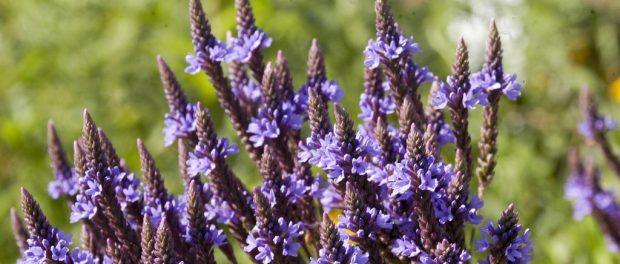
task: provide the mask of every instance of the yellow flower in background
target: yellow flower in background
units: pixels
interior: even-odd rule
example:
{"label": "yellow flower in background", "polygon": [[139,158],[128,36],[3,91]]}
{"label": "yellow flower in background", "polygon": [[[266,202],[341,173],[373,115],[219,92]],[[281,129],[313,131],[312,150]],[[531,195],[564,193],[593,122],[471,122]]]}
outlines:
{"label": "yellow flower in background", "polygon": [[620,77],[618,77],[610,84],[609,89],[610,94],[615,102],[620,103]]}

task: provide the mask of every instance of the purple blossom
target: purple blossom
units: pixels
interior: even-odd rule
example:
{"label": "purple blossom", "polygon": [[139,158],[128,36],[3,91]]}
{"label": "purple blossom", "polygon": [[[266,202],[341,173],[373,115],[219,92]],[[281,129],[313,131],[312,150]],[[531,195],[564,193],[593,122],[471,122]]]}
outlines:
{"label": "purple blossom", "polygon": [[390,95],[382,98],[378,98],[370,94],[362,93],[359,104],[361,111],[359,118],[366,121],[370,121],[372,119],[375,105],[377,106],[380,113],[388,115],[394,113],[396,107],[393,99]]}
{"label": "purple blossom", "polygon": [[516,74],[504,74],[502,80],[497,80],[490,70],[485,67],[480,72],[474,73],[470,76],[471,89],[481,89],[487,92],[487,93],[491,91],[501,89],[501,91],[509,100],[513,101],[517,99],[521,94],[522,86],[516,80]]}
{"label": "purple blossom", "polygon": [[[527,263],[532,260],[531,253],[533,251],[532,246],[532,242],[530,238],[530,232],[527,228],[521,235],[522,225],[517,225],[508,229],[499,226],[494,226],[493,222],[489,221],[486,226],[481,227],[480,229],[483,235],[482,239],[475,241],[475,242],[479,247],[475,250],[480,252],[489,250],[492,248],[501,247],[505,247],[504,255],[508,259],[510,264]],[[482,263],[488,263],[489,259],[479,262]]]}
{"label": "purple blossom", "polygon": [[108,168],[108,174],[112,177],[112,182],[115,187],[116,196],[124,210],[128,203],[132,203],[137,201],[141,198],[141,193],[139,189],[140,183],[137,177],[135,177],[133,173],[123,172],[119,167],[114,167],[112,168]]}
{"label": "purple blossom", "polygon": [[421,249],[417,246],[413,240],[408,238],[409,237],[405,237],[401,239],[396,239],[393,244],[392,247],[391,251],[397,256],[405,257],[408,258],[412,258],[417,256],[422,252]]}
{"label": "purple blossom", "polygon": [[54,199],[58,199],[59,197],[63,195],[71,197],[75,196],[79,190],[78,186],[78,178],[76,174],[74,168],[69,170],[61,171],[57,171],[55,174],[55,178],[48,185],[48,192],[50,196]]}
{"label": "purple blossom", "polygon": [[88,198],[84,195],[78,194],[75,203],[72,205],[70,218],[70,222],[73,223],[77,222],[83,219],[92,219],[97,212],[97,208],[93,202],[93,201]]}
{"label": "purple blossom", "polygon": [[[201,236],[205,243],[205,244],[212,245],[218,247],[224,245],[228,243],[226,236],[223,230],[219,229],[216,225],[208,224],[206,227],[207,231],[203,234]],[[186,229],[185,237],[188,243],[195,243],[193,236],[189,234],[190,230]]]}
{"label": "purple blossom", "polygon": [[47,263],[49,260],[65,262],[71,263],[71,258],[68,247],[71,243],[71,235],[66,235],[61,231],[56,228],[52,228],[47,236],[48,237],[40,237],[35,235],[27,240],[28,248],[24,253],[26,263]]}
{"label": "purple blossom", "polygon": [[337,183],[342,181],[347,173],[356,173],[361,175],[365,175],[366,171],[359,171],[363,168],[367,168],[368,165],[364,159],[376,156],[379,152],[374,142],[362,133],[357,132],[355,143],[355,149],[350,153],[344,153],[345,146],[337,140],[333,132],[330,132],[322,138],[316,139],[312,136],[306,139],[306,144],[301,147],[298,157],[301,161],[316,165],[326,171],[329,179]]}
{"label": "purple blossom", "polygon": [[260,104],[262,101],[262,97],[259,85],[254,82],[255,81],[248,80],[248,81],[234,86],[232,87],[234,95],[242,100],[251,104]]}
{"label": "purple blossom", "polygon": [[194,75],[200,72],[202,68],[202,61],[200,58],[200,56],[196,56],[192,54],[187,54],[189,55],[186,55],[185,59],[188,65],[185,69],[184,71],[189,74]]}
{"label": "purple blossom", "polygon": [[227,47],[229,54],[225,56],[226,61],[236,61],[246,63],[250,60],[254,51],[260,48],[266,48],[271,45],[272,39],[265,33],[261,30],[257,30],[252,33],[253,34],[240,36],[237,38],[233,38],[230,42],[231,46]]}
{"label": "purple blossom", "polygon": [[[284,218],[280,217],[275,225],[267,227],[264,227],[257,225],[251,231],[246,240],[247,246],[243,247],[245,252],[250,252],[257,248],[259,253],[255,259],[265,264],[269,263],[273,260],[276,248],[281,248],[282,252],[276,252],[285,256],[297,256],[297,249],[299,249],[301,245],[298,240],[303,233],[300,223],[287,222]],[[275,244],[275,248],[270,247],[270,241]]]}
{"label": "purple blossom", "polygon": [[217,161],[221,159],[224,160],[227,156],[237,154],[239,151],[236,144],[230,144],[227,138],[222,138],[218,140],[216,145],[209,149],[205,142],[201,141],[196,145],[194,152],[189,152],[189,158],[187,162],[189,175],[195,176],[201,174],[208,175],[216,166]]}
{"label": "purple blossom", "polygon": [[450,205],[449,205],[444,194],[433,193],[431,197],[433,208],[434,213],[439,223],[444,224],[453,220],[454,218]]}
{"label": "purple blossom", "polygon": [[432,103],[436,109],[442,109],[446,107],[448,103],[449,97],[449,96],[451,92],[447,84],[443,83],[444,82],[439,82],[439,87],[436,91],[435,89],[431,95],[432,97],[431,103],[432,101]]}
{"label": "purple blossom", "polygon": [[344,215],[339,215],[340,222],[336,225],[340,228],[348,229],[356,234],[351,235],[347,238],[354,241],[367,238],[372,240],[376,240],[379,231],[385,229],[392,229],[393,225],[391,222],[390,217],[376,208],[367,207],[361,216],[355,216],[350,214],[352,213],[346,210]]}
{"label": "purple blossom", "polygon": [[465,220],[470,223],[475,225],[479,223],[482,219],[482,217],[476,213],[483,207],[483,201],[477,196],[473,196],[473,197],[467,205],[463,205],[457,210],[461,213],[464,213],[465,217]]}
{"label": "purple blossom", "polygon": [[[364,264],[368,264],[368,253],[364,252],[356,246],[350,245],[344,245],[341,250],[338,250],[339,255],[335,256],[327,256],[326,249],[319,249],[319,257],[316,259],[311,258],[311,264]],[[330,258],[336,258],[334,259]]]}
{"label": "purple blossom", "polygon": [[581,134],[585,137],[591,140],[594,138],[595,133],[602,133],[615,130],[617,129],[617,124],[615,120],[608,116],[599,116],[592,120],[587,120],[582,122],[578,125],[578,129]]}
{"label": "purple blossom", "polygon": [[164,123],[164,130],[163,128],[165,145],[168,146],[175,142],[178,138],[186,138],[196,131],[196,120],[195,116],[196,108],[196,104],[188,104],[183,111],[179,110],[174,111],[166,113]]}
{"label": "purple blossom", "polygon": [[251,122],[248,127],[247,132],[251,134],[250,139],[253,143],[254,147],[259,147],[263,145],[266,139],[274,139],[278,137],[280,133],[280,130],[276,121],[274,120],[270,120],[266,118],[252,118]]}
{"label": "purple blossom", "polygon": [[162,205],[161,199],[155,199],[148,197],[148,193],[145,192],[144,196],[145,196],[144,200],[146,201],[143,210],[142,214],[148,214],[154,226],[158,225],[166,212],[172,212],[179,216],[183,215],[182,213],[185,209],[184,207],[186,203],[181,199],[175,199],[174,195],[170,195]]}
{"label": "purple blossom", "polygon": [[449,124],[443,123],[439,131],[437,142],[438,145],[441,146],[446,144],[450,144],[456,142],[456,138]]}
{"label": "purple blossom", "polygon": [[472,87],[464,94],[463,103],[463,104],[466,108],[471,109],[475,109],[477,105],[485,106],[489,106],[488,96],[487,92],[483,89],[479,87]]}
{"label": "purple blossom", "polygon": [[90,252],[81,250],[79,248],[75,248],[72,253],[71,256],[73,263],[78,264],[94,264],[99,262],[96,262],[96,258],[94,258]]}
{"label": "purple blossom", "polygon": [[229,61],[232,59],[233,53],[232,47],[229,47],[224,44],[220,42],[217,42],[216,44],[209,48],[209,50],[210,58],[215,61]]}
{"label": "purple blossom", "polygon": [[373,69],[379,66],[380,62],[387,63],[398,59],[408,54],[417,53],[421,51],[418,44],[413,41],[413,37],[410,38],[400,35],[398,41],[393,40],[386,44],[383,40],[369,40],[367,47],[364,51],[365,57],[365,62],[366,67]]}
{"label": "purple blossom", "polygon": [[320,89],[323,96],[327,97],[330,101],[335,102],[339,102],[344,94],[344,90],[339,86],[337,81],[327,80],[329,81],[325,81],[320,85]]}

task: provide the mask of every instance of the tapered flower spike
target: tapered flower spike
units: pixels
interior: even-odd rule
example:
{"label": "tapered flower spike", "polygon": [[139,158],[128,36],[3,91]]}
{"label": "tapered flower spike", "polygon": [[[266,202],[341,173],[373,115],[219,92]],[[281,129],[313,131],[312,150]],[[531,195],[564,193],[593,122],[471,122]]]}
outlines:
{"label": "tapered flower spike", "polygon": [[376,120],[374,130],[374,136],[377,142],[382,154],[385,159],[384,163],[391,163],[395,162],[397,157],[392,142],[392,138],[388,130],[388,124],[385,116],[379,116]]}
{"label": "tapered flower spike", "polygon": [[[101,142],[101,147],[104,154],[105,163],[110,167],[121,167],[121,160],[120,158],[117,154],[115,149],[112,143],[107,136],[104,131],[100,128],[99,127],[97,131]],[[123,169],[124,171],[124,168],[120,168]]]}
{"label": "tapered flower spike", "polygon": [[375,0],[375,13],[376,17],[375,24],[377,33],[377,37],[389,43],[397,34],[397,28],[391,12],[391,9],[388,3],[388,0]]}
{"label": "tapered flower spike", "polygon": [[278,90],[282,94],[281,98],[288,99],[294,97],[294,88],[292,76],[287,60],[282,50],[278,50],[276,57],[275,70],[276,78],[279,85]]}
{"label": "tapered flower spike", "polygon": [[[261,87],[263,100],[268,110],[268,113],[274,113],[282,102],[281,98],[278,91],[278,84],[275,70],[270,61],[266,67]],[[286,139],[286,135],[283,134],[285,128],[278,128],[279,133],[276,138],[268,139],[266,141],[273,151],[272,153],[280,165],[282,170],[289,172],[292,172],[294,167],[294,156],[290,151]],[[267,120],[273,120],[277,118],[274,115],[267,114]]]}
{"label": "tapered flower spike", "polygon": [[71,203],[75,200],[75,196],[78,190],[77,185],[78,180],[70,164],[67,159],[62,143],[57,133],[54,123],[50,120],[48,123],[48,154],[50,158],[52,170],[54,175],[54,180],[48,184],[48,192],[52,198],[56,199],[63,195]]}
{"label": "tapered flower spike", "polygon": [[179,111],[184,112],[188,103],[185,95],[182,88],[174,74],[166,62],[162,57],[158,55],[157,60],[161,82],[163,87],[166,99],[168,103],[169,108],[171,112],[175,111]]}
{"label": "tapered flower spike", "polygon": [[320,234],[321,244],[325,249],[329,250],[336,249],[344,244],[340,241],[340,236],[336,226],[331,220],[328,215],[329,214],[324,213],[322,218],[322,222],[320,226]]}
{"label": "tapered flower spike", "polygon": [[209,48],[213,46],[216,41],[212,35],[209,23],[205,16],[200,0],[190,0],[190,20],[192,31],[193,43],[197,54],[204,54],[204,62],[201,66],[209,78],[215,89],[218,98],[223,109],[230,119],[233,126],[249,154],[252,159],[258,162],[262,154],[262,148],[255,148],[247,130],[249,122],[248,116],[244,112],[241,107],[239,101],[232,91],[228,80],[225,76],[220,62],[212,60],[209,56]]}
{"label": "tapered flower spike", "polygon": [[58,135],[53,121],[50,120],[48,123],[48,152],[51,162],[52,170],[55,172],[66,173],[66,171],[70,171],[71,167],[66,157],[65,149],[62,147],[62,143]]}
{"label": "tapered flower spike", "polygon": [[47,238],[52,231],[52,227],[36,201],[30,192],[22,187],[21,190],[21,206],[24,217],[26,224],[27,229],[30,236],[36,236],[42,238]]}
{"label": "tapered flower spike", "polygon": [[335,134],[338,140],[344,143],[350,148],[355,148],[354,143],[356,135],[354,128],[354,124],[349,115],[347,111],[342,106],[338,104],[334,104],[335,128]]}
{"label": "tapered flower spike", "polygon": [[[255,24],[255,21],[252,9],[249,0],[235,0],[235,5],[237,13],[236,15],[237,23],[237,29],[239,37],[249,36],[255,34],[258,29]],[[255,80],[262,80],[265,66],[263,62],[263,57],[260,49],[254,49],[248,62],[249,67]]]}
{"label": "tapered flower spike", "polygon": [[87,169],[87,164],[86,155],[84,151],[78,142],[79,141],[74,141],[73,144],[74,162],[74,166],[76,174],[80,177],[84,176]]}
{"label": "tapered flower spike", "polygon": [[[417,223],[420,230],[420,239],[425,252],[434,253],[435,247],[438,241],[442,236],[442,229],[437,223],[433,209],[433,204],[431,198],[432,193],[428,191],[421,189],[422,183],[422,175],[418,175],[418,173],[414,173],[411,178],[411,182],[412,190],[414,195],[413,210],[417,218]],[[426,156],[423,132],[418,130],[412,123],[407,141],[407,156],[415,163],[409,163],[412,171],[418,171],[416,167],[422,167]]]}
{"label": "tapered flower spike", "polygon": [[424,143],[423,132],[419,130],[415,127],[415,124],[411,124],[409,132],[406,143],[407,143],[407,156],[411,159],[416,163],[420,164],[423,160],[425,156],[425,147]]}
{"label": "tapered flower spike", "polygon": [[29,237],[29,236],[28,232],[23,223],[20,217],[14,208],[10,208],[10,214],[13,233],[16,243],[19,249],[22,254],[28,249],[28,245],[27,241]]}
{"label": "tapered flower spike", "polygon": [[[468,130],[468,110],[462,103],[462,98],[470,90],[469,77],[469,67],[468,50],[463,38],[460,38],[457,46],[455,62],[452,67],[451,84],[451,90],[455,97],[448,103],[455,133],[456,139],[456,146],[455,163],[456,175],[449,184],[448,191],[451,203],[463,204],[467,202],[472,169],[471,148],[471,139]],[[454,219],[448,226],[448,232],[451,236],[450,241],[455,241],[460,248],[464,247],[464,220],[462,215],[457,214]]]}
{"label": "tapered flower spike", "polygon": [[142,252],[141,259],[141,263],[154,263],[155,237],[155,231],[150,218],[148,214],[145,214],[142,222],[141,243]]}
{"label": "tapered flower spike", "polygon": [[211,241],[207,240],[209,234],[208,225],[204,215],[204,204],[201,198],[202,187],[195,181],[192,181],[189,186],[187,214],[188,226],[188,235],[194,245],[194,252],[196,255],[196,261],[199,263],[215,263],[213,252],[213,245]]}
{"label": "tapered flower spike", "polygon": [[211,26],[205,15],[201,2],[201,0],[189,0],[189,15],[191,28],[192,42],[195,48],[196,53],[201,52],[208,52],[208,47],[213,44],[215,40],[211,33]]}
{"label": "tapered flower spike", "polygon": [[[214,169],[207,175],[209,186],[216,196],[228,202],[235,213],[239,215],[243,224],[249,229],[255,225],[255,218],[250,202],[252,198],[243,184],[230,168],[220,154],[217,159],[214,161],[215,165]],[[204,142],[206,148],[210,150],[216,147],[218,141],[216,132],[211,119],[208,109],[198,104],[196,115],[197,123],[197,130],[200,141],[199,145]],[[237,240],[244,241],[247,236],[247,232],[242,225],[235,223],[228,224]]]}
{"label": "tapered flower spike", "polygon": [[412,126],[414,119],[414,112],[413,103],[409,97],[406,97],[403,101],[399,109],[398,107],[399,113],[398,118],[399,128],[401,136],[406,139],[409,134],[409,130]]}
{"label": "tapered flower spike", "polygon": [[198,137],[201,142],[205,143],[208,148],[212,148],[216,146],[218,138],[216,131],[215,126],[212,121],[211,115],[209,109],[204,106],[199,102],[197,105],[196,117],[197,127],[197,133]]}
{"label": "tapered flower spike", "polygon": [[236,14],[237,24],[237,30],[240,35],[244,35],[253,33],[257,28],[255,24],[255,20],[251,6],[249,0],[235,0],[235,4],[237,15]]}
{"label": "tapered flower spike", "polygon": [[187,247],[178,231],[182,230],[178,215],[176,208],[165,208],[167,203],[172,203],[171,199],[165,186],[163,177],[158,169],[152,156],[141,139],[137,139],[138,150],[140,157],[141,169],[145,182],[144,188],[145,190],[146,204],[154,207],[159,203],[163,209],[162,213],[169,222],[166,227],[172,231],[171,239],[173,240],[173,245],[174,251],[179,259],[183,258],[185,253],[187,252]]}
{"label": "tapered flower spike", "polygon": [[[483,112],[483,122],[481,130],[481,138],[478,145],[480,150],[480,154],[478,160],[477,174],[479,182],[478,193],[479,197],[483,196],[484,191],[493,178],[496,164],[498,125],[499,99],[501,98],[501,89],[496,89],[489,91],[488,96],[489,106],[485,106]],[[502,86],[503,82],[502,51],[501,42],[497,28],[494,19],[491,23],[491,29],[488,38],[485,67],[492,72],[492,77],[498,81]]]}
{"label": "tapered flower spike", "polygon": [[187,162],[189,158],[189,150],[187,145],[184,141],[180,140],[177,143],[179,171],[185,187],[187,187],[191,181],[191,176],[189,175]]}
{"label": "tapered flower spike", "polygon": [[486,67],[493,70],[494,77],[497,79],[503,79],[503,72],[502,55],[503,51],[499,34],[495,20],[493,19],[490,24],[490,31],[488,36],[485,66]]}
{"label": "tapered flower spike", "polygon": [[296,212],[287,206],[287,201],[285,195],[279,190],[284,186],[282,174],[275,157],[274,156],[274,152],[271,147],[267,146],[266,145],[261,163],[260,172],[264,179],[263,185],[268,189],[274,191],[275,205],[272,205],[271,212],[272,216],[276,219],[286,216],[286,219],[295,219],[300,216],[294,216]]}
{"label": "tapered flower spike", "polygon": [[584,121],[580,126],[581,133],[588,138],[593,141],[598,145],[609,165],[611,170],[615,173],[617,177],[620,177],[620,158],[617,154],[613,152],[610,142],[608,140],[605,132],[614,128],[615,124],[606,117],[599,115],[597,104],[588,88],[584,87],[581,91],[580,98],[580,106]]}
{"label": "tapered flower spike", "polygon": [[160,223],[156,233],[155,239],[154,256],[154,263],[159,264],[176,264],[173,247],[173,241],[172,237],[168,223],[164,217]]}
{"label": "tapered flower spike", "polygon": [[278,85],[277,78],[275,74],[275,69],[271,62],[268,62],[265,68],[265,72],[264,77],[261,84],[261,90],[264,102],[267,107],[272,108],[276,108],[280,98],[278,96]]}
{"label": "tapered flower spike", "polygon": [[106,165],[103,150],[102,152],[101,142],[96,124],[94,122],[89,112],[85,109],[83,113],[83,120],[82,139],[84,143],[85,157],[87,161],[87,169],[91,169],[95,171],[99,171],[103,169]]}
{"label": "tapered flower spike", "polygon": [[115,244],[117,240],[119,245],[123,251],[123,256],[136,262],[138,261],[141,255],[141,251],[139,237],[135,230],[130,227],[124,216],[117,199],[116,199],[113,188],[110,182],[103,182],[102,187],[101,198],[99,202],[101,206],[104,216],[108,220],[113,233],[114,234],[109,234],[115,236]]}
{"label": "tapered flower spike", "polygon": [[86,156],[90,173],[93,173],[94,177],[101,187],[101,193],[97,198],[96,202],[109,223],[111,231],[107,231],[109,238],[113,238],[114,242],[118,242],[123,251],[123,256],[137,262],[141,256],[139,236],[129,225],[125,218],[115,192],[115,188],[108,176],[107,166],[101,146],[101,140],[98,133],[97,128],[90,114],[85,109],[84,113],[83,136],[84,143],[86,150]]}
{"label": "tapered flower spike", "polygon": [[316,91],[312,89],[309,89],[308,92],[309,97],[308,102],[308,108],[309,124],[311,132],[313,137],[322,138],[332,130],[331,125],[330,118],[328,110],[328,106],[320,94]]}
{"label": "tapered flower spike", "polygon": [[[590,197],[586,197],[590,212],[598,223],[600,228],[607,238],[611,248],[617,247],[620,243],[620,225],[618,219],[618,206],[615,202],[615,198],[603,189],[600,183],[600,170],[591,158],[585,160],[582,166],[585,179],[585,181],[580,184],[585,184],[586,191],[590,193]],[[598,204],[602,201],[610,201],[602,206]]]}
{"label": "tapered flower spike", "polygon": [[531,246],[532,242],[529,237],[529,230],[522,231],[522,227],[518,222],[518,216],[513,204],[510,204],[502,213],[496,227],[490,221],[486,227],[482,227],[483,239],[475,242],[479,245],[478,251],[487,251],[488,253],[486,260],[482,260],[481,263],[493,264],[514,263],[526,263],[531,261]]}
{"label": "tapered flower spike", "polygon": [[[363,202],[363,198],[359,194],[361,190],[354,187],[352,183],[348,182],[346,184],[346,190],[344,199],[345,211],[348,215],[350,219],[347,221],[354,221],[349,225],[355,226],[358,230],[349,230],[359,234],[359,230],[363,234],[368,231],[370,225],[367,213],[368,205]],[[381,255],[378,242],[372,240],[368,237],[360,237],[358,242],[356,241],[361,248],[369,254],[369,263],[385,263],[384,259]],[[341,221],[341,225],[346,223]]]}
{"label": "tapered flower spike", "polygon": [[141,166],[141,170],[142,174],[145,179],[145,190],[147,194],[155,199],[159,199],[163,204],[168,198],[168,193],[166,187],[165,187],[163,178],[158,168],[157,167],[153,158],[141,139],[137,139],[137,143]]}
{"label": "tapered flower spike", "polygon": [[318,43],[318,39],[313,39],[311,45],[308,56],[307,70],[308,82],[307,80],[308,86],[312,89],[318,89],[318,85],[323,82],[327,80],[326,70],[325,65],[323,53]]}
{"label": "tapered flower spike", "polygon": [[[510,241],[515,239],[518,233],[514,232],[510,232],[511,229],[515,228],[518,222],[518,216],[513,204],[510,204],[507,209],[503,211],[501,216],[498,222],[498,226],[501,230],[500,232],[506,235],[501,237],[502,240],[500,245],[503,244],[507,246],[510,242]],[[506,263],[507,261],[505,254],[506,248],[492,248],[491,251],[491,255],[490,257],[491,263],[495,264]]]}

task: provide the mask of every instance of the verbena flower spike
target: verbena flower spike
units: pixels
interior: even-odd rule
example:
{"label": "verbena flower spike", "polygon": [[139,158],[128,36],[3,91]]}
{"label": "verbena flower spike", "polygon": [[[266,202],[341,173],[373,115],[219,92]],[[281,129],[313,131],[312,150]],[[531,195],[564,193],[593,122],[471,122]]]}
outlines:
{"label": "verbena flower spike", "polygon": [[[588,215],[592,215],[599,225],[608,243],[610,251],[618,251],[620,244],[620,207],[612,190],[605,189],[601,183],[601,173],[598,166],[591,158],[583,159],[575,148],[568,153],[570,174],[565,186],[565,197],[573,202],[573,217],[578,220]],[[613,151],[607,137],[609,131],[616,129],[616,122],[610,117],[600,115],[595,100],[588,88],[583,88],[581,92],[580,104],[584,121],[578,125],[578,130],[586,140],[594,143],[602,152],[610,169],[616,176],[620,177],[620,158]]]}

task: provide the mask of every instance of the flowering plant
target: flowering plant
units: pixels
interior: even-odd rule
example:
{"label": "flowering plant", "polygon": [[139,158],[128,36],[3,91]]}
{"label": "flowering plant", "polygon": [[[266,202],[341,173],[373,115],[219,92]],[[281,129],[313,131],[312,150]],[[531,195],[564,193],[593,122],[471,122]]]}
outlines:
{"label": "flowering plant", "polygon": [[[227,157],[239,153],[237,145],[217,135],[209,110],[200,103],[189,102],[172,71],[161,56],[157,58],[161,79],[170,110],[165,116],[164,138],[166,146],[178,143],[180,173],[186,192],[177,196],[169,193],[153,158],[141,140],[137,142],[140,155],[142,181],[127,167],[102,129],[97,127],[87,110],[83,113],[83,136],[73,142],[74,165],[69,164],[53,123],[49,123],[49,152],[55,177],[48,187],[52,198],[65,197],[71,205],[71,222],[82,224],[81,247],[70,249],[71,239],[50,224],[31,194],[22,188],[22,207],[25,225],[13,209],[12,216],[15,237],[22,254],[21,263],[215,263],[214,251],[217,247],[231,263],[238,263],[230,241],[235,240],[255,263],[469,263],[473,247],[465,241],[466,225],[479,225],[482,194],[493,178],[496,161],[499,101],[503,94],[512,101],[520,95],[521,87],[514,76],[503,73],[501,44],[495,22],[491,24],[485,64],[481,72],[470,74],[467,48],[463,39],[459,40],[451,75],[443,82],[428,69],[415,63],[412,56],[421,50],[418,44],[402,33],[385,0],[375,2],[377,38],[366,47],[364,91],[360,98],[362,124],[356,128],[349,114],[339,102],[345,92],[336,81],[328,80],[322,52],[317,41],[313,41],[309,50],[307,80],[301,88],[295,90],[285,54],[280,50],[274,63],[265,63],[261,50],[271,45],[270,37],[256,26],[249,0],[237,0],[237,37],[230,34],[224,43],[214,36],[199,0],[190,0],[190,19],[194,53],[187,56],[187,74],[205,73],[213,85],[222,108],[229,118],[244,148],[259,168],[264,183],[250,191],[227,164]],[[519,225],[514,205],[509,205],[495,225],[491,222],[480,229],[483,234],[475,249],[485,253],[480,263],[527,263],[532,250],[528,232]],[[469,109],[484,106],[480,157],[474,163],[468,124]],[[442,146],[455,144],[455,159],[453,165],[441,157]],[[419,91],[427,84],[432,84],[430,107],[424,108]],[[474,165],[480,184],[477,195],[470,193],[470,182],[474,175]],[[448,109],[453,124],[444,121],[444,108]],[[307,122],[311,131],[307,137],[301,131]],[[229,77],[225,76],[222,62],[228,63]],[[328,109],[331,104],[335,118],[333,126]],[[313,164],[326,174],[314,175]],[[231,238],[225,235],[223,228],[230,230]]]}

